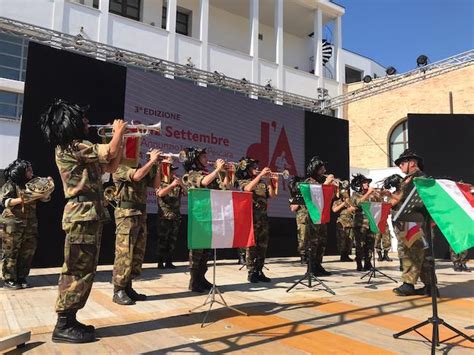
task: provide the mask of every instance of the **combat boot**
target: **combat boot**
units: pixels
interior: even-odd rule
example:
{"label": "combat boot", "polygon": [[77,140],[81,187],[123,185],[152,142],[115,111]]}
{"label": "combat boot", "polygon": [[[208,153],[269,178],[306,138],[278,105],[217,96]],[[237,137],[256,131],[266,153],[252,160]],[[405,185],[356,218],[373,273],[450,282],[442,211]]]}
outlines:
{"label": "combat boot", "polygon": [[388,250],[384,250],[383,260],[384,259],[386,261],[390,262],[393,260],[389,257],[388,252]]}
{"label": "combat boot", "polygon": [[164,269],[165,267],[164,262],[163,264],[163,260],[162,258],[158,258],[158,262],[157,267],[159,269]]}
{"label": "combat boot", "polygon": [[315,263],[313,267],[313,274],[316,276],[327,276],[331,275],[331,272],[329,272],[326,270],[324,268],[320,263]]}
{"label": "combat boot", "polygon": [[190,280],[188,289],[191,291],[195,292],[202,293],[205,291],[201,284],[200,285],[199,279],[198,270],[192,269],[190,271]]}
{"label": "combat boot", "polygon": [[372,267],[371,260],[369,259],[365,259],[364,262],[364,266],[363,270],[366,271],[368,271],[372,269]]}
{"label": "combat boot", "polygon": [[70,312],[74,314],[74,317],[70,320],[72,320],[73,324],[80,328],[84,329],[84,331],[90,333],[94,333],[95,331],[95,327],[92,325],[86,325],[82,323],[77,320],[76,315],[77,311],[73,312]]}
{"label": "combat boot", "polygon": [[417,294],[412,284],[404,283],[402,285],[398,287],[393,289],[393,292],[399,296],[410,296],[415,295]]}
{"label": "combat boot", "polygon": [[349,254],[345,253],[341,255],[340,260],[342,262],[351,262],[354,260],[349,257]]}
{"label": "combat boot", "polygon": [[27,278],[19,278],[18,281],[18,283],[21,287],[23,289],[29,288],[29,285],[26,279]]}
{"label": "combat boot", "polygon": [[140,294],[135,291],[132,287],[132,281],[129,281],[129,282],[126,287],[125,290],[126,293],[132,301],[145,301],[147,298],[148,297],[144,294]]}
{"label": "combat boot", "polygon": [[17,282],[13,280],[5,280],[4,283],[4,288],[12,289],[17,290],[23,288],[20,286],[22,285]]}
{"label": "combat boot", "polygon": [[258,281],[265,282],[271,282],[271,279],[266,276],[261,269],[260,269],[257,274],[257,277]]}
{"label": "combat boot", "polygon": [[377,250],[378,257],[378,261],[380,262],[384,260],[384,256],[383,256],[381,251],[379,250]]}
{"label": "combat boot", "polygon": [[254,270],[248,272],[248,281],[251,283],[258,283],[259,281],[259,277],[258,271]]}
{"label": "combat boot", "polygon": [[121,305],[133,305],[134,301],[128,296],[124,287],[114,286],[114,289],[113,302],[118,304]]}
{"label": "combat boot", "polygon": [[356,263],[357,267],[356,270],[358,271],[362,271],[363,269],[362,261],[360,259],[356,259]]}
{"label": "combat boot", "polygon": [[203,267],[202,266],[199,270],[198,277],[198,281],[203,289],[206,290],[210,290],[213,286],[213,284],[208,281],[205,277],[205,275],[207,271],[207,266]]}
{"label": "combat boot", "polygon": [[306,256],[305,255],[301,255],[300,258],[300,264],[302,265],[306,265],[308,261]]}
{"label": "combat boot", "polygon": [[52,341],[58,343],[58,342],[67,343],[86,343],[91,342],[95,340],[95,331],[90,332],[85,330],[85,328],[81,327],[75,316],[75,312],[63,312],[58,314],[58,319],[52,335]]}
{"label": "combat boot", "polygon": [[453,266],[453,270],[457,272],[459,272],[463,271],[460,263],[455,262]]}

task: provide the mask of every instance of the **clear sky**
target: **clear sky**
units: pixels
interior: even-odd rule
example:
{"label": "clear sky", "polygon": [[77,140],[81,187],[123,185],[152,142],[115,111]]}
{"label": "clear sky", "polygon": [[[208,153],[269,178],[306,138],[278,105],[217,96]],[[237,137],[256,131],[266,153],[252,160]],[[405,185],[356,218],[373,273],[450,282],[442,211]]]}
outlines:
{"label": "clear sky", "polygon": [[416,67],[416,58],[421,54],[427,55],[432,63],[474,48],[474,0],[335,0],[334,2],[345,7],[346,12],[342,19],[344,48],[369,57],[384,66],[394,66],[400,74]]}

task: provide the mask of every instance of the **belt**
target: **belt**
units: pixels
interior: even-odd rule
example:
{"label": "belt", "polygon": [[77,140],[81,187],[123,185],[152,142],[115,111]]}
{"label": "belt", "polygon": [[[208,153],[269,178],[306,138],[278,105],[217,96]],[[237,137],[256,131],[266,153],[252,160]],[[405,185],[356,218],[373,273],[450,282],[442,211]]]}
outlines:
{"label": "belt", "polygon": [[139,203],[128,201],[120,201],[117,203],[117,207],[127,209],[135,209],[145,213],[146,210],[146,204]]}
{"label": "belt", "polygon": [[68,202],[90,202],[99,201],[98,195],[96,194],[91,193],[89,194],[85,194],[79,195],[72,197],[68,198]]}

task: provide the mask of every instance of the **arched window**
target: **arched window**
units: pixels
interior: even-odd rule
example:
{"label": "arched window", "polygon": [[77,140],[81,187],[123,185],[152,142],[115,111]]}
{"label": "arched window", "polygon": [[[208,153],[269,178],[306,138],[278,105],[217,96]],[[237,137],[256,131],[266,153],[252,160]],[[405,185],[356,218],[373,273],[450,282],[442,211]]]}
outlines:
{"label": "arched window", "polygon": [[389,165],[394,166],[393,161],[398,158],[403,151],[408,147],[408,126],[406,120],[396,126],[392,131],[389,138],[389,150],[390,160]]}

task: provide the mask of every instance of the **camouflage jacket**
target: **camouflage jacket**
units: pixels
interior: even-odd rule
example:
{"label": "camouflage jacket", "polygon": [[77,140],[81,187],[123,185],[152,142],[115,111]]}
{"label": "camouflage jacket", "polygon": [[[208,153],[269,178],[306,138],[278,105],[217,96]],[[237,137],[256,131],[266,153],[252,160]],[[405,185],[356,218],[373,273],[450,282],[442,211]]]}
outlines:
{"label": "camouflage jacket", "polygon": [[[267,214],[269,191],[268,185],[264,182],[260,181],[252,192],[253,198],[253,211],[254,215],[263,214]],[[244,179],[242,180],[238,180],[238,185],[240,190],[244,191],[244,188],[253,180],[249,179]]]}
{"label": "camouflage jacket", "polygon": [[190,188],[198,188],[219,189],[223,189],[217,178],[214,180],[207,186],[205,187],[201,185],[202,181],[206,175],[207,174],[203,171],[196,171],[192,170],[185,174],[182,179],[185,181],[187,180],[186,185]]}
{"label": "camouflage jacket", "polygon": [[352,205],[356,207],[356,211],[354,213],[354,221],[353,226],[356,227],[362,227],[369,228],[369,222],[362,209],[360,206],[361,200],[363,196],[363,194],[354,191],[351,196],[351,201]]}
{"label": "camouflage jacket", "polygon": [[115,210],[115,217],[117,218],[137,215],[141,215],[142,213],[138,206],[146,207],[147,199],[147,187],[153,187],[153,182],[154,178],[150,172],[146,177],[139,181],[134,181],[133,176],[139,168],[134,168],[121,164],[112,176],[116,188],[117,198],[119,204],[123,202],[136,204],[136,208],[130,207],[117,207]]}
{"label": "camouflage jacket", "polygon": [[[158,202],[158,215],[160,218],[174,220],[180,220],[180,213],[181,197],[183,194],[182,187],[178,185],[169,192],[166,196],[157,198]],[[170,185],[170,183],[166,183],[162,181],[161,188],[164,188]]]}
{"label": "camouflage jacket", "polygon": [[[349,211],[347,206],[338,212],[338,214],[337,223],[341,224],[343,228],[349,228],[353,226],[354,220],[354,213]],[[333,207],[337,207],[345,203],[345,199],[341,196],[340,198],[335,199],[333,203]]]}
{"label": "camouflage jacket", "polygon": [[36,200],[29,203],[26,203],[22,206],[21,204],[10,207],[9,204],[9,200],[20,197],[24,190],[14,183],[8,180],[1,188],[0,197],[0,202],[4,209],[1,216],[0,220],[0,224],[22,224],[28,221],[37,221],[36,212]]}
{"label": "camouflage jacket", "polygon": [[108,215],[103,203],[103,190],[101,178],[103,171],[103,165],[108,163],[109,153],[109,146],[106,144],[94,144],[88,141],[75,141],[67,148],[56,147],[55,156],[56,163],[62,180],[64,192],[66,199],[81,195],[86,195],[91,196],[92,201],[79,202],[68,201],[65,207],[63,215],[63,222],[102,220],[108,219]]}

